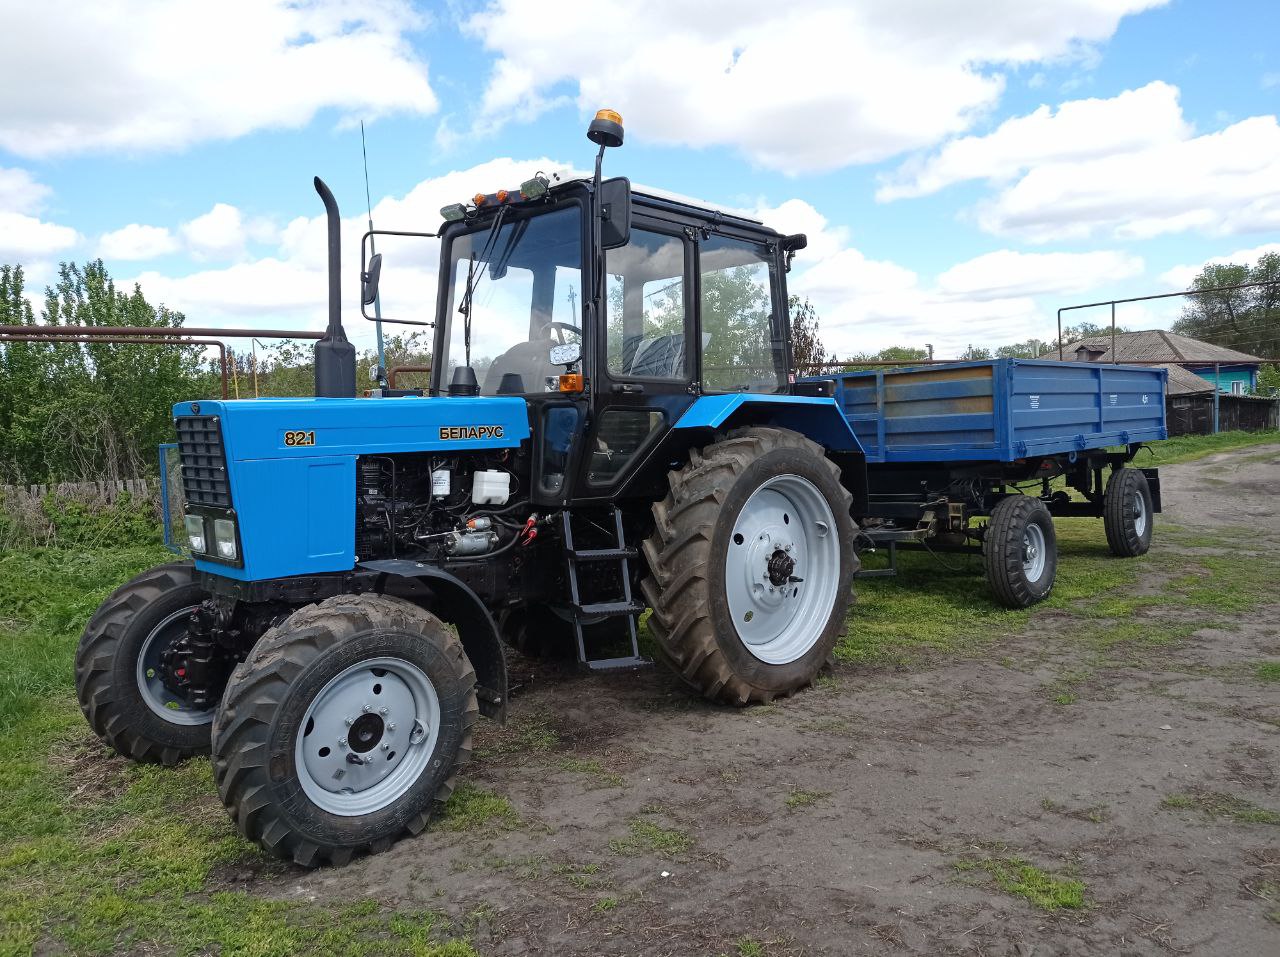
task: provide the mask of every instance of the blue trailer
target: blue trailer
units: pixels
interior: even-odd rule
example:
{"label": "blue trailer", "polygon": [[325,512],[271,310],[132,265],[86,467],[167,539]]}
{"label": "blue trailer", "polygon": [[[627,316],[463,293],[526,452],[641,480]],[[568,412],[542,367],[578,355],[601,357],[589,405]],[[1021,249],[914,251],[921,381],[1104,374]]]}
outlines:
{"label": "blue trailer", "polygon": [[890,568],[864,571],[862,575],[893,574],[898,546],[982,553],[994,595],[1006,605],[1022,608],[1046,597],[1053,586],[1057,555],[1052,516],[1093,516],[1103,519],[1111,551],[1127,558],[1149,549],[1153,514],[1161,510],[1157,469],[1126,468],[1144,442],[1167,438],[1164,398],[1167,370],[1156,368],[1002,358],[900,369],[851,372],[804,380],[807,390],[833,397],[858,438],[867,462],[867,497],[859,525],[864,541],[888,546]]}

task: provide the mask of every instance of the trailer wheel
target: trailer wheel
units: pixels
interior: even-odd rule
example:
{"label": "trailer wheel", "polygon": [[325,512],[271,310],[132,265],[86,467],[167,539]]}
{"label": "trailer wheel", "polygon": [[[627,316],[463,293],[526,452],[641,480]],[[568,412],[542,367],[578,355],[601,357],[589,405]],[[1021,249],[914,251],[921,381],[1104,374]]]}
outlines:
{"label": "trailer wheel", "polygon": [[222,799],[241,832],[270,853],[305,866],[345,863],[358,853],[382,851],[405,833],[421,833],[434,809],[451,795],[459,768],[470,759],[473,727],[478,712],[474,671],[457,637],[437,617],[402,599],[379,595],[342,595],[300,609],[261,637],[249,659],[234,669],[213,726],[214,776]]}
{"label": "trailer wheel", "polygon": [[91,617],[80,640],[75,659],[76,692],[81,708],[94,732],[120,755],[139,762],[171,765],[195,755],[208,753],[213,710],[194,709],[182,696],[166,689],[158,674],[161,653],[185,632],[187,619],[208,595],[195,581],[195,567],[189,563],[169,563],[143,572],[113,592]]}
{"label": "trailer wheel", "polygon": [[641,585],[653,613],[648,623],[663,659],[690,685],[712,700],[738,705],[768,701],[807,686],[826,663],[839,636],[843,634],[857,560],[853,547],[856,529],[849,512],[851,495],[839,482],[839,471],[817,444],[795,432],[776,428],[753,427],[737,430],[701,451],[693,450],[688,465],[670,474],[670,493],[653,507],[655,531],[642,545],[650,573]]}
{"label": "trailer wheel", "polygon": [[1057,557],[1056,534],[1051,515],[1043,502],[1028,495],[1011,495],[1001,500],[992,511],[983,542],[983,550],[988,582],[997,600],[1008,608],[1025,608],[1044,600],[1052,590],[1056,575]]}
{"label": "trailer wheel", "polygon": [[1109,477],[1104,498],[1104,526],[1107,542],[1113,554],[1122,557],[1135,557],[1146,553],[1150,547],[1153,529],[1153,505],[1147,479],[1140,470],[1128,468],[1115,468]]}

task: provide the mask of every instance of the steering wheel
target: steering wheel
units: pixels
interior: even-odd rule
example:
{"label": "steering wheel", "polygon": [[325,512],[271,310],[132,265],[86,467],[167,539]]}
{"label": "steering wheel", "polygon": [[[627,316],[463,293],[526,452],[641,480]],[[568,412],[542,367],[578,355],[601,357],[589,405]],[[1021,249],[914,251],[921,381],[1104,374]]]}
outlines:
{"label": "steering wheel", "polygon": [[554,330],[557,334],[556,339],[561,346],[566,344],[564,333],[567,332],[577,336],[581,341],[582,336],[582,332],[579,327],[566,322],[556,321],[552,321],[547,324],[547,328]]}

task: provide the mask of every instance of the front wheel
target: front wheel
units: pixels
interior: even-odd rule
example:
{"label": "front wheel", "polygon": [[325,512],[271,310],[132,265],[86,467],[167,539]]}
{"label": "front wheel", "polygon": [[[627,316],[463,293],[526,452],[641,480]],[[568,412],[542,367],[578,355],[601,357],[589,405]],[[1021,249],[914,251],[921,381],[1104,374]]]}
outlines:
{"label": "front wheel", "polygon": [[1011,495],[999,501],[993,510],[983,540],[983,552],[988,582],[998,602],[1010,608],[1026,608],[1047,598],[1051,591],[1056,577],[1057,555],[1056,534],[1051,515],[1043,502],[1028,495]]}
{"label": "front wheel", "polygon": [[710,699],[738,705],[766,701],[808,685],[827,661],[843,630],[858,561],[853,550],[855,527],[849,513],[851,495],[839,482],[839,471],[817,444],[790,430],[756,427],[738,430],[692,456],[685,467],[671,474],[669,495],[653,507],[655,531],[643,546],[650,573],[641,586],[653,613],[648,623],[663,658],[684,680]]}
{"label": "front wheel", "polygon": [[183,759],[208,752],[213,710],[193,706],[183,694],[171,690],[162,680],[162,655],[186,634],[189,618],[208,595],[197,582],[195,569],[190,563],[168,563],[141,573],[111,594],[90,618],[80,641],[74,662],[78,703],[95,733],[119,754],[139,762],[173,765]]}
{"label": "front wheel", "polygon": [[1104,528],[1110,551],[1120,557],[1134,557],[1145,554],[1149,550],[1152,538],[1153,510],[1150,489],[1145,475],[1137,469],[1119,468],[1113,470],[1107,484],[1104,499]]}
{"label": "front wheel", "polygon": [[478,712],[474,671],[457,637],[438,618],[405,600],[379,595],[341,596],[301,609],[265,634],[248,660],[234,670],[213,727],[214,775],[222,800],[243,834],[271,853],[305,866],[346,863],[356,854],[383,850],[405,833],[419,834],[436,806],[451,795],[458,769],[470,759],[472,728]]}

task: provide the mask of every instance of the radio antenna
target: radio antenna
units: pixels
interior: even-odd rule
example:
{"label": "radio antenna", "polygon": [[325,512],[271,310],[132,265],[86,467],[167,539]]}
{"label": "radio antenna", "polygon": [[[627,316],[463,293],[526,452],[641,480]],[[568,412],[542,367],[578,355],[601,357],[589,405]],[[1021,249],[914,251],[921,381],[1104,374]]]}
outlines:
{"label": "radio antenna", "polygon": [[[380,387],[387,388],[386,376],[385,350],[380,308],[380,293],[376,293],[374,303],[377,356],[377,366],[374,376]],[[368,217],[368,228],[371,233],[373,228],[367,157],[367,151],[363,120],[360,124],[362,150]],[[370,236],[370,256],[377,252],[374,237]]]}

